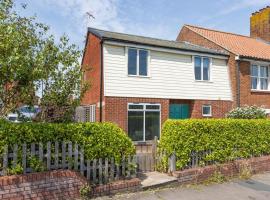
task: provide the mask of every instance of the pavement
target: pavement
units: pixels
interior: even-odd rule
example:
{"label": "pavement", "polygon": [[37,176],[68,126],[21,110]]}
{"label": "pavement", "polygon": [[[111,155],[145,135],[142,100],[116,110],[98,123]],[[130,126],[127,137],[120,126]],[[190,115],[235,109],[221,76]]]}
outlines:
{"label": "pavement", "polygon": [[146,173],[143,173],[138,176],[141,180],[142,189],[147,189],[159,187],[163,185],[166,185],[175,182],[177,182],[177,178],[176,178],[172,176],[168,176],[168,175],[164,173],[154,172],[150,172]]}
{"label": "pavement", "polygon": [[176,186],[168,188],[159,188],[159,189],[143,191],[135,193],[129,193],[118,195],[111,197],[101,197],[96,199],[101,200],[158,200],[270,200],[270,173],[264,173],[266,174],[254,175],[251,179],[247,180],[233,180],[233,181],[221,184],[202,185],[182,186]]}

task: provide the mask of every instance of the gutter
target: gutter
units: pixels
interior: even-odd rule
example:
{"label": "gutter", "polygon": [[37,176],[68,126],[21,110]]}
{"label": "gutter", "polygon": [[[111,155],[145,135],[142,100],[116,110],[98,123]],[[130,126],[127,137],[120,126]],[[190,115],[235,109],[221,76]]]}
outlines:
{"label": "gutter", "polygon": [[99,104],[100,108],[100,120],[98,121],[102,122],[102,116],[103,118],[102,109],[103,103],[102,105],[103,99],[103,43],[104,41],[101,37],[100,45],[100,49],[101,47],[100,52],[100,104],[99,102],[100,106]]}

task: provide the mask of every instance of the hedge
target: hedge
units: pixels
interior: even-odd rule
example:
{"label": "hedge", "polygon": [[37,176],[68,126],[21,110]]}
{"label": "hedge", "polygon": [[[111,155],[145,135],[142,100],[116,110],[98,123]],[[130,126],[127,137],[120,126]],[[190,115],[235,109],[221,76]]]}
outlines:
{"label": "hedge", "polygon": [[159,151],[165,152],[166,157],[164,160],[166,163],[168,157],[174,152],[175,152],[177,160],[177,169],[185,167],[186,163],[190,161],[190,154],[193,152],[201,152],[207,150],[211,150],[211,153],[206,157],[204,161],[217,161],[218,163],[222,163],[240,158],[247,158],[253,156],[258,156],[266,154],[270,154],[270,120],[264,120],[228,119],[206,119],[202,120],[198,119],[191,119],[189,120],[170,120],[166,121],[163,127],[159,147]]}
{"label": "hedge", "polygon": [[39,123],[23,123],[17,124],[4,121],[0,121],[0,153],[2,152],[5,145],[21,144],[25,142],[25,143],[29,144],[34,143],[41,143],[45,144],[49,141],[70,141],[74,143],[78,143],[84,147],[85,156],[87,159],[104,158],[114,158],[119,162],[122,156],[126,156],[135,154],[135,148],[132,142],[124,131],[116,125],[112,123],[81,123],[61,124]]}

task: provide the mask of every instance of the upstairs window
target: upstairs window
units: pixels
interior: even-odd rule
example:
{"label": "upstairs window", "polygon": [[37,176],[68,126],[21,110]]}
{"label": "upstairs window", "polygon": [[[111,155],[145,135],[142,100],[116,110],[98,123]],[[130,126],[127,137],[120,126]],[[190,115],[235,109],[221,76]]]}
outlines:
{"label": "upstairs window", "polygon": [[208,81],[210,80],[210,59],[208,57],[204,57],[196,56],[194,59],[194,68],[195,80]]}
{"label": "upstairs window", "polygon": [[148,74],[148,51],[140,49],[130,48],[128,48],[128,75],[141,76],[147,76]]}
{"label": "upstairs window", "polygon": [[269,80],[269,67],[267,66],[252,65],[251,68],[251,89],[256,90],[268,90]]}

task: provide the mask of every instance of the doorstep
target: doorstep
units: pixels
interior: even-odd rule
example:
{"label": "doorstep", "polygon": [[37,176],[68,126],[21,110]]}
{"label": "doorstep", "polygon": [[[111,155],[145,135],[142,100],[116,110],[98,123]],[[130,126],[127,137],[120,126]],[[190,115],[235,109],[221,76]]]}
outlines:
{"label": "doorstep", "polygon": [[168,174],[156,172],[149,172],[145,173],[142,173],[138,174],[138,177],[141,181],[142,189],[144,190],[152,188],[154,188],[166,185],[172,183],[177,182],[177,178],[173,177],[174,176],[169,176]]}

